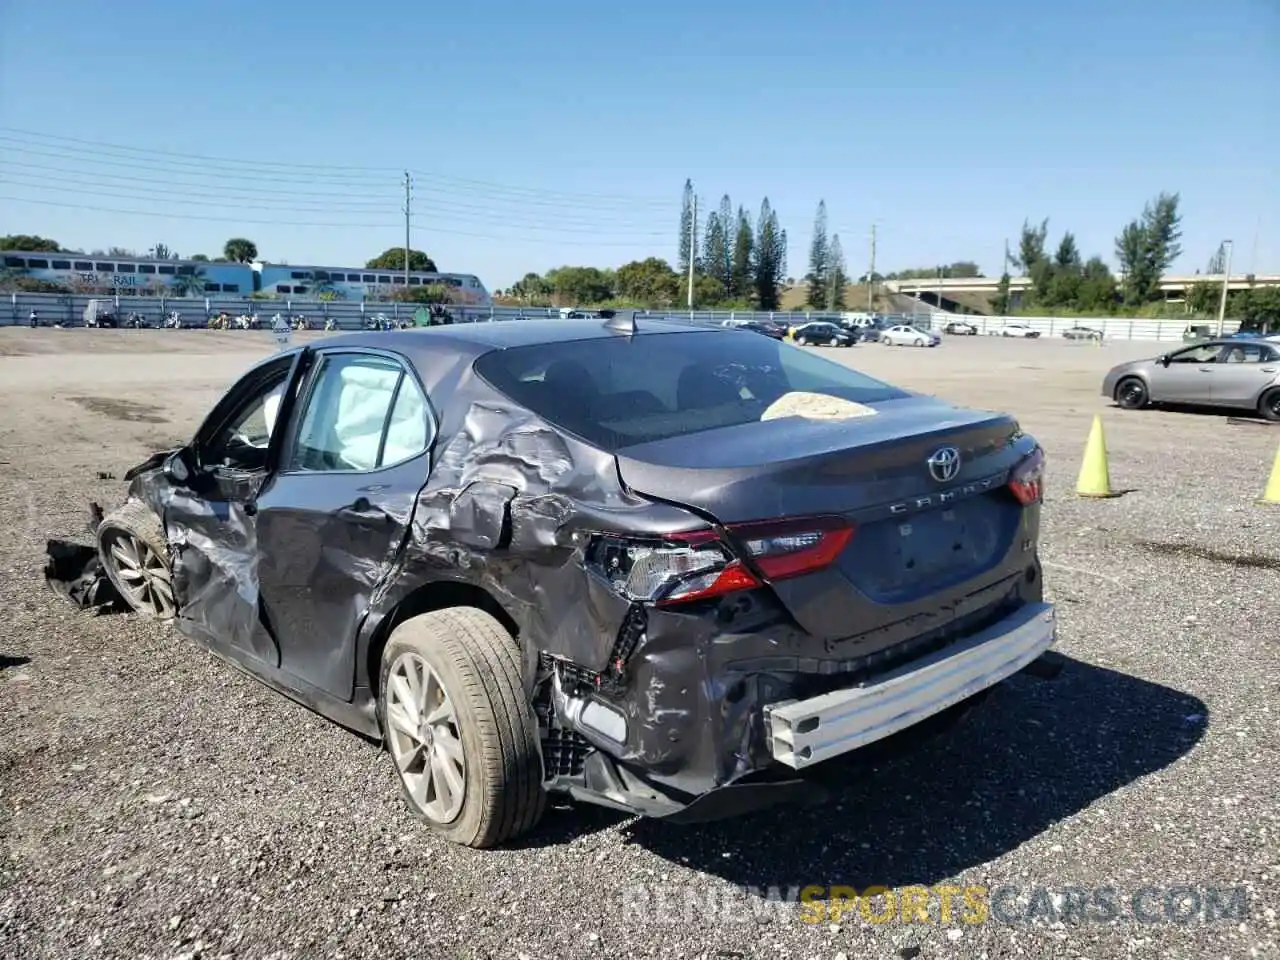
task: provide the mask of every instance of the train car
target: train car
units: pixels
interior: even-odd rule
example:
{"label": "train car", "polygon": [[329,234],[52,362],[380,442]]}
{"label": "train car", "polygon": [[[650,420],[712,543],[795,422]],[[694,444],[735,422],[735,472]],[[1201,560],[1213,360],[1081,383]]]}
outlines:
{"label": "train car", "polygon": [[[261,291],[287,297],[314,298],[326,293],[347,300],[389,300],[396,291],[405,287],[404,271],[362,268],[286,265],[257,262],[252,265],[257,274]],[[411,271],[408,278],[408,286],[446,286],[454,303],[487,307],[492,302],[488,291],[475,275],[466,274],[417,272]]]}
{"label": "train car", "polygon": [[[158,296],[247,295],[263,292],[294,299],[316,299],[324,295],[346,300],[386,300],[406,285],[403,271],[370,270],[365,268],[298,266],[255,262],[251,264],[186,260],[165,260],[9,250],[0,252],[0,266],[8,276],[20,275],[57,284],[74,293],[113,293],[125,296]],[[489,292],[474,274],[410,272],[408,286],[440,285],[449,288],[451,300],[459,305],[488,306],[492,303]]]}
{"label": "train car", "polygon": [[7,250],[0,253],[0,267],[9,275],[19,275],[60,285],[75,293],[113,293],[125,296],[164,296],[201,295],[207,293],[246,295],[254,291],[254,270],[247,264],[168,259],[164,260],[74,253],[57,253]]}

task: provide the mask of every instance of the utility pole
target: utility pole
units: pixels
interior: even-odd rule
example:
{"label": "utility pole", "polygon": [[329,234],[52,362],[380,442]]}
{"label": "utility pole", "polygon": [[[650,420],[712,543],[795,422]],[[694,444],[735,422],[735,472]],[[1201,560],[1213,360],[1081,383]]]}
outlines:
{"label": "utility pole", "polygon": [[410,231],[411,209],[411,177],[408,171],[404,172],[404,180],[405,200],[404,205],[405,227],[405,243],[404,268],[405,286],[407,291],[410,280]]}
{"label": "utility pole", "polygon": [[876,227],[874,223],[871,225],[870,238],[870,266],[868,276],[868,313],[873,312],[874,300],[875,274],[876,250]]}
{"label": "utility pole", "polygon": [[1229,282],[1230,278],[1233,246],[1233,241],[1229,239],[1222,242],[1226,248],[1226,258],[1220,302],[1217,321],[1217,337],[1221,338],[1223,334]]}
{"label": "utility pole", "polygon": [[697,198],[696,193],[693,197],[691,215],[689,245],[689,268],[687,306],[691,312],[694,307],[694,281],[696,256],[697,226]]}

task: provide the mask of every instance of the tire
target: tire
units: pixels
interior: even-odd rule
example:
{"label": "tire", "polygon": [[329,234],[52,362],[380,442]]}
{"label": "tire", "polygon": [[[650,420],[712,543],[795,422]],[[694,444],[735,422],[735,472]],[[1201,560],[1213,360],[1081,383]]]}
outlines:
{"label": "tire", "polygon": [[1259,412],[1264,419],[1275,422],[1280,422],[1280,387],[1273,387],[1265,392],[1259,400]]}
{"label": "tire", "polygon": [[[504,627],[490,614],[470,606],[431,611],[403,622],[391,633],[382,656],[377,706],[384,739],[396,768],[402,794],[411,812],[448,841],[474,848],[491,848],[524,834],[539,822],[546,805],[536,719],[524,689],[518,648]],[[422,709],[403,704],[410,677],[421,685],[427,668],[451,714],[427,727]],[[454,791],[432,791],[425,771],[405,773],[422,762],[424,741],[439,770],[451,769],[463,792],[459,802]],[[459,754],[450,766],[450,742]],[[421,800],[414,795],[415,786],[422,789]]]}
{"label": "tire", "polygon": [[808,342],[807,338],[803,337],[796,338],[796,345],[801,346],[805,346]]}
{"label": "tire", "polygon": [[1114,398],[1118,406],[1124,409],[1135,410],[1147,406],[1149,399],[1148,389],[1143,381],[1137,377],[1125,377],[1117,384],[1114,394]]}
{"label": "tire", "polygon": [[96,533],[99,558],[111,583],[135,612],[144,617],[163,620],[172,619],[177,608],[172,585],[172,565],[168,543],[159,517],[142,501],[133,499],[105,516]]}

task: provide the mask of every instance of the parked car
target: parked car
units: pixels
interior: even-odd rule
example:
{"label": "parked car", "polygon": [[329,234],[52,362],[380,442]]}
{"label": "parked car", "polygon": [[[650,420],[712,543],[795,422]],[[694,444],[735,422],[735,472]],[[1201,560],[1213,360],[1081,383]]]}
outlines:
{"label": "parked car", "polygon": [[802,346],[810,344],[823,346],[852,347],[857,341],[857,335],[846,330],[834,323],[823,321],[814,321],[794,328],[793,335],[794,342],[798,345]]}
{"label": "parked car", "polygon": [[1039,331],[1035,330],[1026,324],[1014,322],[1012,323],[1007,323],[997,330],[990,331],[991,333],[1006,337],[1037,338],[1041,335]]}
{"label": "parked car", "polygon": [[785,336],[785,329],[778,325],[767,321],[749,321],[738,325],[737,328],[764,335],[777,340],[782,340]]}
{"label": "parked car", "polygon": [[1153,404],[1171,403],[1253,410],[1268,420],[1280,421],[1280,346],[1265,341],[1224,338],[1195,344],[1151,359],[1137,360],[1115,366],[1103,378],[1102,394],[1126,409],[1139,409]]}
{"label": "parked car", "polygon": [[970,322],[961,320],[954,320],[947,323],[943,328],[945,333],[951,335],[960,335],[973,336],[978,334],[978,327],[974,324]]}
{"label": "parked car", "polygon": [[905,324],[899,324],[882,331],[878,341],[884,345],[896,346],[936,347],[941,341],[940,336],[932,331],[928,331]]}
{"label": "parked car", "polygon": [[[1014,418],[911,393],[780,341],[627,316],[616,320],[473,324],[338,335],[291,347],[253,365],[214,406],[187,446],[158,453],[129,472],[128,500],[97,526],[99,556],[111,583],[139,614],[173,621],[181,632],[326,717],[380,740],[390,752],[408,808],[448,840],[481,848],[511,839],[535,825],[551,792],[641,815],[692,823],[821,792],[807,768],[947,712],[1033,663],[1055,640],[1054,607],[1044,602],[1038,540],[1045,454]],[[859,418],[857,429],[832,430],[832,406]]]}
{"label": "parked car", "polygon": [[1074,326],[1063,331],[1062,336],[1066,339],[1103,340],[1103,335],[1102,331],[1083,326]]}

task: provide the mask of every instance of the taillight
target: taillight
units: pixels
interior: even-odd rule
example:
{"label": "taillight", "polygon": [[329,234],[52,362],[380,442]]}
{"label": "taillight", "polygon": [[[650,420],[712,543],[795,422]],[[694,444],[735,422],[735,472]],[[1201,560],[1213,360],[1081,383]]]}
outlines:
{"label": "taillight", "polygon": [[[715,530],[707,529],[650,541],[605,537],[595,539],[587,559],[609,581],[618,593],[630,599],[664,606],[717,597],[731,592],[762,587],[763,583],[720,539]],[[780,580],[813,572],[833,563],[853,535],[855,529],[841,517],[817,517],[730,525],[727,530],[735,544],[767,581]]]}
{"label": "taillight", "polygon": [[630,599],[663,605],[713,597],[736,591],[760,586],[759,581],[719,543],[717,535],[712,529],[674,536],[660,541],[636,541],[605,537],[596,540],[589,554],[589,561],[607,578],[618,593]]}
{"label": "taillight", "polygon": [[780,580],[810,573],[830,565],[846,547],[854,533],[854,527],[842,517],[821,516],[777,521],[765,521],[731,525],[728,530],[751,558],[758,570],[769,580]]}
{"label": "taillight", "polygon": [[1046,458],[1043,449],[1037,446],[1034,451],[1016,465],[1010,473],[1008,487],[1021,504],[1028,505],[1041,501],[1044,493],[1044,479]]}

